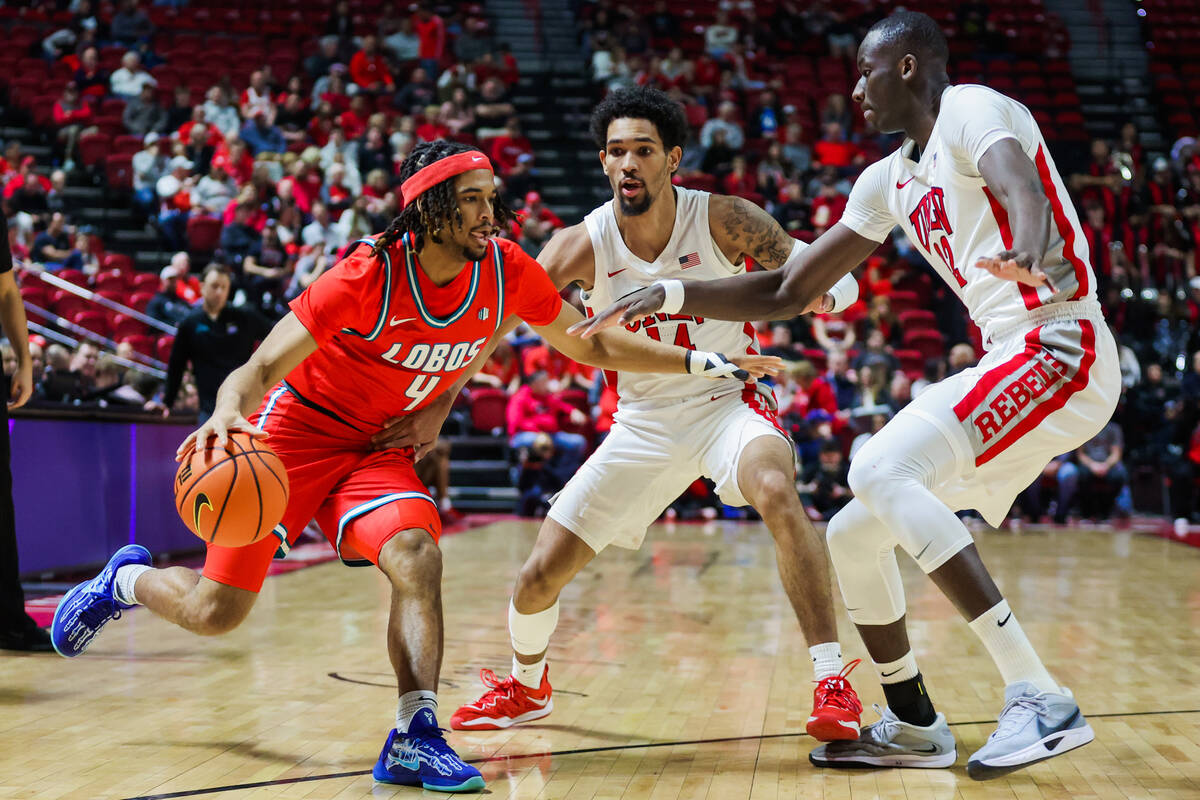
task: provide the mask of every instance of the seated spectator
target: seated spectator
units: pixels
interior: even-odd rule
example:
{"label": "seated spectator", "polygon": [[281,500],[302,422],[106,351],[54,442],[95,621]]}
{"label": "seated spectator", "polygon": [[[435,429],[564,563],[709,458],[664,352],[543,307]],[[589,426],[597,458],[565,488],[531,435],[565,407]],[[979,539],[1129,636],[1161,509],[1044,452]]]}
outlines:
{"label": "seated spectator", "polygon": [[890,374],[887,363],[878,359],[867,360],[858,370],[860,392],[859,405],[855,412],[865,409],[876,409],[887,407],[889,412],[893,402],[888,389]]}
{"label": "seated spectator", "polygon": [[141,41],[146,41],[154,34],[155,26],[145,12],[138,7],[138,0],[120,0],[109,26],[112,39],[123,45],[132,47]]}
{"label": "seated spectator", "polygon": [[114,71],[110,78],[110,85],[112,94],[122,99],[129,100],[142,94],[143,87],[148,84],[153,87],[157,87],[157,81],[151,74],[142,68],[140,55],[135,51],[131,50],[122,57],[121,67]]}
{"label": "seated spectator", "polygon": [[737,107],[733,102],[725,100],[718,107],[718,115],[705,122],[701,129],[700,138],[700,145],[707,149],[714,145],[714,134],[719,130],[724,132],[724,144],[734,151],[740,151],[745,145],[745,136],[741,126],[737,119]]}
{"label": "seated spectator", "polygon": [[233,211],[231,220],[225,223],[222,229],[220,239],[220,247],[226,263],[241,265],[260,238],[259,231],[250,224],[251,217],[258,209],[253,201],[237,202],[230,205],[226,212]]}
{"label": "seated spectator", "polygon": [[948,366],[947,375],[953,375],[974,366],[977,362],[973,345],[959,342],[951,348],[947,357]]}
{"label": "seated spectator", "polygon": [[567,477],[560,465],[556,468],[555,462],[562,460],[551,435],[546,433],[532,434],[528,444],[518,455],[519,465],[515,482],[518,493],[518,499],[514,512],[521,516],[544,516],[550,506],[552,497],[564,487]]}
{"label": "seated spectator", "polygon": [[226,140],[218,145],[213,155],[213,160],[222,159],[226,162],[226,170],[239,186],[247,184],[253,176],[254,160],[245,143],[239,139],[235,138]]}
{"label": "seated spectator", "polygon": [[566,417],[574,425],[584,425],[588,419],[586,415],[551,392],[550,379],[544,371],[538,371],[531,375],[527,384],[521,387],[510,400],[507,413],[511,447],[518,450],[531,447],[541,434],[548,434],[561,458],[566,475],[573,474],[582,460],[587,441],[582,435],[562,432],[560,418]]}
{"label": "seated spectator", "polygon": [[804,424],[812,421],[813,412],[822,412],[821,420],[830,421],[836,418],[838,411],[836,397],[832,389],[817,373],[812,363],[805,359],[800,359],[788,366],[786,372],[789,380],[787,389],[791,391],[790,400],[787,406],[781,406],[780,416],[785,420],[785,424]]}
{"label": "seated spectator", "polygon": [[178,293],[178,280],[181,276],[178,267],[174,265],[169,265],[160,271],[160,288],[146,307],[146,314],[152,318],[176,327],[191,311],[191,304]]}
{"label": "seated spectator", "polygon": [[794,169],[797,174],[802,175],[810,170],[812,165],[812,150],[803,142],[803,126],[797,122],[789,122],[784,129],[782,152],[782,158]]}
{"label": "seated spectator", "polygon": [[828,122],[823,124],[823,137],[813,146],[813,156],[815,161],[823,166],[833,166],[843,173],[847,171],[852,167],[861,167],[865,165],[866,161],[865,155],[857,145],[846,139],[841,124],[836,122]]}
{"label": "seated spectator", "polygon": [[820,444],[818,461],[804,465],[797,486],[803,504],[814,518],[828,521],[854,497],[848,483],[849,464],[844,458],[841,445],[835,440],[829,438]]}
{"label": "seated spectator", "polygon": [[716,13],[714,21],[704,30],[705,46],[706,53],[717,60],[723,59],[728,53],[738,38],[739,34],[738,28],[730,23],[728,12],[720,8]]}
{"label": "seated spectator", "polygon": [[310,78],[315,80],[327,75],[333,64],[339,62],[340,58],[338,51],[339,43],[337,36],[324,36],[319,39],[317,52],[306,57],[303,62],[303,68]]}
{"label": "seated spectator", "polygon": [[48,211],[47,194],[51,188],[50,181],[35,171],[36,162],[34,156],[23,156],[16,175],[10,177],[4,187],[3,197],[7,200],[12,211],[33,214],[42,213]]}
{"label": "seated spectator", "polygon": [[776,356],[787,361],[796,361],[799,357],[799,351],[794,342],[791,328],[787,324],[781,323],[770,325],[770,340],[762,349],[763,355]]}
{"label": "seated spectator", "polygon": [[167,115],[165,111],[158,103],[156,97],[156,87],[146,82],[137,96],[130,98],[127,102],[122,114],[122,122],[130,133],[142,136],[151,132],[163,133],[166,129],[167,121]]}
{"label": "seated spectator", "polygon": [[508,340],[502,339],[497,344],[492,354],[484,365],[470,380],[470,386],[488,386],[510,392],[515,392],[519,386],[521,374],[520,362],[513,347]]}
{"label": "seated spectator", "polygon": [[350,100],[349,108],[338,117],[338,122],[348,140],[355,140],[364,134],[367,130],[371,113],[365,96],[357,95]]}
{"label": "seated spectator", "polygon": [[77,142],[80,136],[95,132],[96,128],[90,126],[93,116],[92,108],[81,99],[78,87],[73,81],[64,86],[64,92],[55,103],[53,109],[53,119],[58,128],[57,141],[63,146],[64,158],[64,169],[73,170]]}
{"label": "seated spectator", "polygon": [[262,70],[256,70],[251,73],[248,86],[243,92],[240,99],[240,111],[243,118],[250,120],[260,111],[269,127],[274,124],[275,108],[270,87],[268,83],[266,73]]}
{"label": "seated spectator", "polygon": [[433,75],[445,54],[446,38],[445,21],[427,4],[423,4],[418,7],[413,20],[414,29],[419,39],[418,57],[422,66]]}
{"label": "seated spectator", "polygon": [[311,247],[303,247],[297,259],[285,293],[285,300],[289,302],[299,296],[306,288],[329,268],[337,262],[337,256],[325,252],[321,242]]}
{"label": "seated spectator", "polygon": [[527,193],[524,199],[523,213],[536,224],[541,241],[546,241],[554,231],[562,228],[565,224],[562,219],[547,206],[538,192],[534,191]]}
{"label": "seated spectator", "polygon": [[525,375],[532,375],[537,372],[545,372],[552,385],[564,389],[573,387],[590,390],[594,382],[594,368],[574,361],[542,340],[540,343],[524,346],[521,351],[521,372]]}
{"label": "seated spectator", "polygon": [[240,130],[240,140],[244,142],[252,156],[256,156],[262,153],[284,153],[287,149],[287,143],[280,129],[272,124],[266,112],[257,107],[249,119]]}
{"label": "seated spectator", "polygon": [[509,92],[503,81],[495,76],[484,81],[479,92],[479,100],[474,109],[474,114],[476,127],[475,134],[481,140],[505,135],[507,122],[515,113],[515,108],[509,98]]}
{"label": "seated spectator", "polygon": [[362,90],[374,93],[395,91],[395,81],[391,74],[386,61],[380,52],[378,40],[374,35],[368,35],[362,38],[362,49],[355,53],[349,63],[349,73],[351,78]]}
{"label": "seated spectator", "polygon": [[103,99],[108,93],[110,77],[107,71],[100,68],[99,63],[98,50],[94,47],[87,47],[80,54],[80,66],[75,72],[72,79],[79,89],[81,95],[85,98]]}
{"label": "seated spectator", "polygon": [[[352,206],[357,199],[356,195],[346,183],[347,169],[342,163],[333,163],[327,172],[327,179],[321,190],[321,199],[325,206],[329,209],[331,218],[340,222],[344,212]],[[351,240],[351,236],[345,236],[347,241]]]}
{"label": "seated spectator", "polygon": [[503,135],[494,138],[491,143],[489,155],[502,176],[507,176],[516,166],[519,156],[527,153],[532,154],[533,149],[529,140],[523,135],[519,120],[514,117],[509,119]]}
{"label": "seated spectator", "polygon": [[899,360],[893,355],[882,330],[877,327],[871,327],[868,332],[862,351],[853,359],[852,366],[857,370],[870,363],[878,363],[883,364],[889,375],[900,367]]}
{"label": "seated spectator", "polygon": [[343,232],[333,221],[328,208],[323,202],[313,202],[312,209],[312,221],[302,230],[302,238],[303,244],[313,247],[320,245],[326,253],[338,253],[347,244]]}
{"label": "seated spectator", "polygon": [[889,404],[892,409],[893,413],[897,413],[913,399],[912,388],[912,382],[902,370],[896,370],[892,375],[888,390],[889,398]]}
{"label": "seated spectator", "polygon": [[155,187],[159,179],[170,171],[168,150],[169,140],[163,138],[156,132],[146,133],[143,141],[145,149],[135,154],[132,159],[133,184],[136,205],[146,209],[156,206],[157,195]]}
{"label": "seated spectator", "polygon": [[847,411],[859,405],[859,394],[857,384],[857,373],[850,368],[848,353],[839,347],[827,352],[827,369],[822,377],[834,392],[840,417],[848,418]]}
{"label": "seated spectator", "polygon": [[470,134],[476,127],[476,119],[465,88],[460,87],[454,89],[451,95],[451,99],[443,103],[439,110],[439,121],[454,135]]}
{"label": "seated spectator", "polygon": [[226,90],[221,85],[214,85],[208,90],[205,101],[202,106],[206,122],[216,127],[223,137],[229,137],[237,134],[241,126],[241,120],[236,106],[232,103]]}
{"label": "seated spectator", "polygon": [[425,69],[421,67],[416,67],[412,71],[408,82],[401,87],[393,99],[393,105],[403,114],[421,114],[424,108],[435,103],[437,98],[436,85]]}
{"label": "seated spectator", "polygon": [[722,188],[726,194],[742,196],[756,193],[757,183],[755,173],[748,171],[746,158],[741,155],[735,155],[732,160],[730,172],[722,180]]}
{"label": "seated spectator", "polygon": [[195,171],[197,175],[207,175],[211,168],[216,148],[212,142],[212,136],[213,130],[206,124],[202,122],[195,122],[190,128],[183,151],[183,155],[195,164]]}
{"label": "seated spectator", "polygon": [[418,141],[429,142],[447,138],[450,132],[448,128],[439,121],[438,116],[441,107],[436,105],[430,105],[425,108],[424,113],[425,121],[416,127],[415,136]]}
{"label": "seated spectator", "polygon": [[[1128,473],[1122,460],[1124,449],[1124,438],[1120,426],[1111,420],[1097,435],[1076,450],[1074,462],[1065,461],[1057,473],[1060,487],[1060,502],[1054,520],[1060,524],[1064,522],[1076,496],[1082,491],[1082,496],[1094,501],[1100,496],[1110,504],[1114,504],[1119,515],[1127,519],[1133,511]],[[1096,506],[1089,509],[1097,517],[1107,516],[1108,507]]]}
{"label": "seated spectator", "polygon": [[289,145],[296,142],[306,141],[308,126],[313,116],[303,95],[293,92],[285,95],[276,117],[276,123]]}
{"label": "seated spectator", "polygon": [[245,294],[245,302],[249,307],[259,310],[267,316],[276,319],[280,318],[287,312],[284,303],[284,291],[291,278],[293,259],[286,251],[278,236],[277,227],[273,220],[269,220],[264,228],[258,241],[253,245],[242,263],[241,287]]}
{"label": "seated spectator", "polygon": [[237,185],[227,172],[225,159],[213,161],[208,174],[200,178],[192,192],[191,200],[193,209],[216,216],[221,216],[237,194]]}
{"label": "seated spectator", "polygon": [[845,351],[853,348],[856,341],[854,326],[846,321],[844,314],[839,312],[835,314],[821,314],[813,315],[812,322],[812,328],[813,336],[818,346],[828,351],[839,350]]}
{"label": "seated spectator", "polygon": [[404,17],[399,20],[399,28],[383,38],[383,45],[393,56],[399,62],[403,64],[417,60],[419,56],[420,40],[415,31],[411,17]]}
{"label": "seated spectator", "polygon": [[186,225],[191,206],[191,192],[197,180],[192,173],[194,164],[184,156],[175,156],[169,163],[170,171],[156,182],[156,191],[160,205],[158,220],[160,230],[170,246],[174,249],[186,249]]}
{"label": "seated spectator", "polygon": [[[53,213],[44,229],[36,234],[31,249],[31,260],[55,271],[62,268],[72,252],[70,235],[66,228],[66,217],[61,213]],[[35,231],[41,223],[35,221]]]}
{"label": "seated spectator", "polygon": [[72,269],[81,271],[90,276],[96,275],[100,268],[100,263],[98,258],[91,248],[91,238],[85,233],[79,232],[74,235],[72,249],[63,263],[63,269]]}

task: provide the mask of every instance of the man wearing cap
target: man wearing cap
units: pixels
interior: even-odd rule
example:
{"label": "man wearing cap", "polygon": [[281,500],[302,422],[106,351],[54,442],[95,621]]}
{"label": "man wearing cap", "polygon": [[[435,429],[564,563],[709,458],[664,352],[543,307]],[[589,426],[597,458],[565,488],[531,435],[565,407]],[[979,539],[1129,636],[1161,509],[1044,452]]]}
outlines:
{"label": "man wearing cap", "polygon": [[173,247],[183,249],[186,243],[185,232],[187,220],[191,206],[191,191],[197,181],[191,173],[195,164],[183,156],[174,156],[168,165],[170,171],[156,182],[156,190],[160,203],[159,223],[161,231]]}
{"label": "man wearing cap", "polygon": [[143,140],[145,148],[132,156],[133,184],[135,201],[141,208],[149,208],[156,203],[156,185],[159,179],[168,173],[170,158],[167,154],[166,141],[162,139],[159,133],[153,131],[146,134]]}
{"label": "man wearing cap", "polygon": [[[159,292],[155,294],[147,306],[145,313],[152,318],[176,327],[192,310],[190,303],[178,293],[178,279],[183,276],[174,258],[171,264],[161,270],[160,275],[161,284]],[[178,255],[182,255],[187,258],[186,252]]]}

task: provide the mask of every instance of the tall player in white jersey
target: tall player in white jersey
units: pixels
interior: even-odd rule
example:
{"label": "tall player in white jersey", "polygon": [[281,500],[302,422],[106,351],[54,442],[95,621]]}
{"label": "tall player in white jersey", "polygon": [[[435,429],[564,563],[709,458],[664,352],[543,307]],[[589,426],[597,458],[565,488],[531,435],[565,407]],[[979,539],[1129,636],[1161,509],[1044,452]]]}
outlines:
{"label": "tall player in white jersey", "polygon": [[[553,502],[533,550],[519,574],[508,612],[514,654],[511,677],[500,680],[489,669],[482,672],[488,690],[480,699],[457,710],[450,723],[455,729],[496,729],[545,716],[552,709],[545,654],[558,617],[558,597],[562,588],[607,545],[638,548],[653,521],[701,474],[712,478],[724,502],[755,507],[774,537],[780,578],[811,649],[817,686],[807,732],[823,741],[855,739],[860,730],[861,705],[848,682],[838,643],[825,548],[806,515],[795,490],[794,446],[777,423],[771,387],[751,383],[727,388],[685,377],[620,373],[614,376],[620,399],[611,432]],[[770,216],[747,200],[672,187],[671,177],[679,162],[688,125],[680,106],[659,90],[639,88],[612,93],[593,111],[592,130],[615,198],[554,237],[538,258],[558,288],[578,281],[585,289],[588,308],[603,307],[623,295],[667,276],[714,280],[743,272],[747,256],[767,269],[777,268],[804,245],[791,239]],[[757,342],[749,324],[709,320],[692,315],[658,315],[629,326],[633,332],[686,347],[728,353],[757,353]]]}
{"label": "tall player in white jersey", "polygon": [[1101,315],[1085,236],[1036,124],[1025,106],[983,86],[948,84],[946,40],[935,22],[921,13],[899,12],[873,26],[857,52],[861,78],[852,93],[875,128],[908,136],[898,151],[867,168],[854,186],[842,219],[784,270],[702,283],[662,282],[621,300],[578,328],[586,332],[659,312],[748,320],[791,316],[861,262],[899,225],[963,302],[982,329],[989,350],[979,364],[926,390],[868,442],[852,462],[849,481],[856,498],[830,521],[827,537],[843,598],[878,671],[888,702],[880,721],[864,728],[858,740],[819,746],[809,757],[817,766],[949,766],[956,758],[954,736],[928,698],[907,638],[903,590],[894,550],[901,545],[958,608],[988,650],[1007,685],[998,727],[966,765],[971,778],[987,779],[1087,744],[1094,736],[1070,693],[1051,678],[980,559],[969,533],[953,510],[976,507],[992,525],[999,524],[1018,492],[1034,480],[1048,460],[1087,441],[1107,423],[1119,397],[1120,377],[1115,346]]}

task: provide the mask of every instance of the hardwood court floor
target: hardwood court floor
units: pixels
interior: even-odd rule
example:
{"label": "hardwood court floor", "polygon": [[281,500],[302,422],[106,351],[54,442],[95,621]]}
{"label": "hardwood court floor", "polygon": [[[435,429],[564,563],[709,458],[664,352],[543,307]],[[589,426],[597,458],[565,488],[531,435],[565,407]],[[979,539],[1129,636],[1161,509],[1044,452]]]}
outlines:
{"label": "hardwood court floor", "polygon": [[[541,724],[507,731],[450,735],[461,756],[480,763],[493,798],[818,799],[1199,798],[1200,779],[1200,550],[1152,537],[1097,530],[979,534],[982,553],[1052,671],[1075,691],[1097,734],[1096,743],[990,783],[973,783],[963,772],[967,756],[988,736],[1001,703],[1001,683],[982,647],[931,584],[904,558],[913,642],[935,700],[950,719],[959,742],[958,764],[950,770],[818,771],[805,759],[814,742],[802,733],[811,700],[810,665],[804,643],[778,584],[770,536],[758,525],[655,527],[641,552],[607,552],[563,595],[561,624],[551,652],[556,711]],[[270,579],[249,621],[228,637],[194,638],[137,609],[112,624],[87,654],[71,662],[51,656],[0,655],[0,800],[167,798],[399,798],[444,796],[401,787],[373,786],[369,773],[394,713],[396,696],[384,646],[387,587],[377,572],[330,563]],[[506,522],[445,538],[446,655],[441,692],[443,721],[459,703],[478,695],[477,668],[507,669],[506,602],[513,577],[534,539],[535,523]],[[868,664],[853,675],[868,709],[882,697]],[[860,642],[838,606],[847,656],[863,656]]]}

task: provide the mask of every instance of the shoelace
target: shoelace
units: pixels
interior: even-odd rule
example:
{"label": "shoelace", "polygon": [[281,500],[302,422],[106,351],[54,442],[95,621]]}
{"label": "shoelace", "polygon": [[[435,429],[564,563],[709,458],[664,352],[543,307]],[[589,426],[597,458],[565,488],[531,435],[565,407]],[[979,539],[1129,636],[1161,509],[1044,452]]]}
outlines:
{"label": "shoelace", "polygon": [[481,681],[489,690],[475,703],[477,707],[493,706],[501,699],[512,700],[515,691],[517,680],[511,675],[503,679],[499,678],[491,669],[481,669],[480,676]]}
{"label": "shoelace", "polygon": [[847,682],[846,678],[853,669],[861,663],[861,659],[855,659],[844,666],[841,672],[834,676],[829,676],[817,682],[817,705],[832,705],[859,714],[863,711],[861,702]]}
{"label": "shoelace", "polygon": [[1021,695],[1013,698],[1007,702],[1000,714],[997,728],[991,735],[988,740],[1003,738],[1013,734],[1022,728],[1035,716],[1046,713],[1047,709],[1045,701],[1035,696]]}
{"label": "shoelace", "polygon": [[77,618],[90,628],[94,629],[112,619],[120,619],[121,611],[116,602],[105,595],[100,601],[81,610]]}
{"label": "shoelace", "polygon": [[890,743],[898,730],[899,719],[887,708],[882,707],[878,704],[873,704],[873,710],[880,716],[880,720],[866,728],[877,743],[883,744]]}

